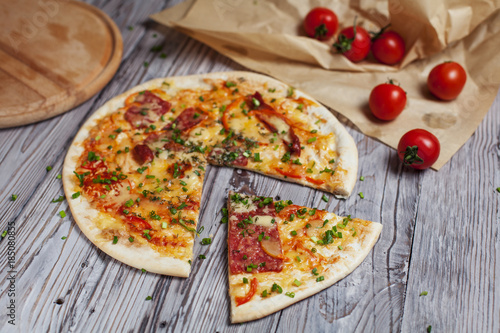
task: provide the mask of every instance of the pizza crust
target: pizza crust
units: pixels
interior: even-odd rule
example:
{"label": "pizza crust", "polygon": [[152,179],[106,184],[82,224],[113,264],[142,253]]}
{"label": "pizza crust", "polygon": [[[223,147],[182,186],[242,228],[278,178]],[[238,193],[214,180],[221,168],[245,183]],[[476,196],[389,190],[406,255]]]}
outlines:
{"label": "pizza crust", "polygon": [[[311,280],[302,284],[293,298],[289,297],[284,294],[272,295],[271,297],[263,298],[259,295],[255,295],[252,300],[239,306],[235,304],[234,297],[231,297],[231,323],[239,323],[259,319],[289,306],[313,295],[331,286],[351,273],[357,267],[362,263],[373,247],[378,239],[383,226],[379,223],[373,222],[364,229],[363,237],[359,237],[359,243],[355,244],[356,249],[349,250],[347,248],[343,251],[344,255],[344,259],[329,268],[329,271],[322,274],[325,278],[322,282],[318,282]],[[237,280],[241,279],[240,275],[229,276],[229,280]]]}
{"label": "pizza crust", "polygon": [[[263,75],[247,72],[224,72],[180,77],[161,78],[152,80],[137,86],[111,99],[90,116],[77,134],[68,151],[63,168],[63,186],[67,198],[71,198],[71,194],[79,190],[73,172],[76,168],[77,160],[84,150],[82,146],[90,131],[102,119],[123,106],[125,99],[133,93],[156,88],[162,86],[165,81],[169,83],[168,89],[169,93],[182,89],[205,88],[212,87],[204,79],[235,81],[242,77],[260,87],[266,84],[286,89],[289,87],[281,82]],[[190,270],[190,264],[186,261],[178,259],[162,256],[147,246],[128,246],[124,240],[112,245],[110,241],[105,242],[99,239],[99,231],[93,220],[99,212],[88,204],[82,196],[76,199],[68,199],[69,205],[76,222],[87,238],[99,248],[114,258],[128,265],[161,274],[188,277]],[[321,131],[332,131],[336,140],[336,148],[340,155],[338,163],[345,171],[342,177],[342,186],[334,189],[324,186],[316,187],[333,193],[337,196],[342,198],[346,197],[352,192],[357,176],[358,159],[356,146],[353,139],[333,115],[325,108],[319,104],[311,110],[327,120]],[[285,180],[311,186],[303,180],[289,178]],[[297,95],[315,101],[312,97],[296,91]],[[274,176],[282,181],[285,177]]]}

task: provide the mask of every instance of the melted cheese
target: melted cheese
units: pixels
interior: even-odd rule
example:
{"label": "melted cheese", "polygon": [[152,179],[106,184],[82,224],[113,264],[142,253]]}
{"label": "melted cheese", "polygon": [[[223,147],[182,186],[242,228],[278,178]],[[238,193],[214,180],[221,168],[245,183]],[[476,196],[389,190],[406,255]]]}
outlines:
{"label": "melted cheese", "polygon": [[254,224],[266,227],[272,227],[281,221],[278,217],[256,215],[252,217],[253,221]]}
{"label": "melted cheese", "polygon": [[[255,85],[238,82],[238,91],[226,88],[221,80],[208,80],[198,89],[186,89],[169,82],[154,90],[154,94],[171,103],[171,109],[161,117],[156,118],[148,129],[134,129],[124,118],[126,107],[119,109],[113,114],[103,119],[91,131],[86,143],[86,150],[80,157],[80,162],[86,161],[88,151],[95,151],[101,158],[105,158],[110,171],[118,170],[128,177],[107,191],[105,197],[97,200],[97,207],[104,205],[114,207],[95,221],[97,227],[126,231],[127,226],[112,215],[130,199],[135,200],[130,212],[144,218],[154,231],[174,243],[179,240],[186,246],[178,250],[184,256],[191,256],[194,234],[179,224],[173,223],[173,219],[181,218],[190,222],[188,228],[196,228],[202,191],[204,172],[206,157],[212,149],[222,147],[230,152],[232,147],[245,152],[248,159],[247,169],[281,177],[287,172],[293,172],[303,178],[307,176],[332,182],[330,172],[319,173],[326,168],[334,169],[336,165],[328,161],[337,158],[333,134],[322,133],[322,124],[312,125],[311,118],[318,119],[316,115],[308,113],[308,108],[313,104],[306,100],[285,98],[287,90],[278,89],[269,94],[267,87],[260,89],[267,104],[271,105],[279,114],[287,117],[287,122],[277,116],[265,117],[267,122],[276,128],[278,133],[274,134],[254,115],[242,111],[249,106],[239,107],[246,96],[255,92]],[[206,150],[204,154],[164,150],[165,141],[148,142],[156,156],[150,164],[141,166],[133,158],[132,149],[154,133],[160,136],[169,131],[162,130],[188,107],[197,108],[206,114],[206,119],[182,135],[188,150],[196,146]],[[303,147],[299,161],[303,165],[291,164],[295,157],[287,162],[281,162],[282,157],[290,150],[282,140],[291,142],[289,122],[292,126]],[[309,277],[311,262],[306,259],[299,264],[286,264],[301,278]],[[249,204],[237,203],[233,208],[235,214],[248,213],[256,210],[257,206],[249,200]],[[292,228],[298,228],[296,223],[284,224],[276,217],[283,239],[289,239]],[[228,137],[228,131],[223,131],[222,119],[224,107],[230,108],[229,127],[234,136]],[[192,168],[185,168],[183,177],[173,177],[172,168],[175,163],[184,163]],[[264,287],[280,276],[275,274],[265,274],[258,277]],[[265,216],[255,216],[255,223],[264,226],[272,226],[272,218]],[[347,240],[336,239],[334,244],[317,251],[326,255],[330,248],[334,249]],[[287,254],[293,263],[295,256],[302,253],[289,249]],[[303,245],[310,248],[316,245],[309,238],[303,240]],[[280,281],[285,286],[293,288],[293,281],[288,278]],[[188,200],[191,204],[190,208],[177,209]],[[172,250],[157,248],[163,254]],[[256,152],[262,161],[255,161]],[[307,142],[314,136],[316,141]],[[305,237],[303,232],[296,237]],[[147,243],[146,239],[141,238],[142,243]],[[306,173],[307,168],[313,172]]]}
{"label": "melted cheese", "polygon": [[240,214],[244,213],[248,213],[256,210],[258,208],[257,207],[250,199],[246,205],[245,204],[241,202],[235,203],[233,201],[232,206],[233,213]]}

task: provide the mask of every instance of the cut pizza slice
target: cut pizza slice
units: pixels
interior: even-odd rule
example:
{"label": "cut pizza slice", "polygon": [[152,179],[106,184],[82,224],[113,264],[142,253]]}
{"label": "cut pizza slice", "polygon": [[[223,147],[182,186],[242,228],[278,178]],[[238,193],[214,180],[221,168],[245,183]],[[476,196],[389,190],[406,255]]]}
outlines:
{"label": "cut pizza slice", "polygon": [[228,199],[228,252],[229,292],[231,304],[231,322],[236,323],[258,319],[273,313],[329,287],[352,272],[365,258],[376,243],[382,228],[380,223],[373,222],[347,217],[340,217],[330,212],[293,205],[290,201],[274,201],[270,198],[247,195],[231,192]]}

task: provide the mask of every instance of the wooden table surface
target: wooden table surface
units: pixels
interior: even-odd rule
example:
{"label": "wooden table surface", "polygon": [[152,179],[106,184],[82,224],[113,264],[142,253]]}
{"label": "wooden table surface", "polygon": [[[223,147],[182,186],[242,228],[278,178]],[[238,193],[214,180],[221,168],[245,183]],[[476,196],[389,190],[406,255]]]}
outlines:
{"label": "wooden table surface", "polygon": [[[500,93],[475,133],[450,161],[438,172],[432,171],[417,172],[402,167],[394,150],[362,134],[347,120],[341,119],[357,143],[360,163],[359,174],[366,179],[357,183],[353,195],[346,200],[330,199],[327,204],[321,200],[322,192],[247,172],[211,166],[206,176],[200,220],[205,235],[213,235],[213,243],[208,247],[195,244],[194,257],[205,253],[207,260],[194,259],[191,276],[186,279],[141,272],[112,259],[90,243],[75,224],[66,201],[51,203],[63,193],[62,182],[58,178],[67,149],[81,125],[96,109],[110,98],[152,78],[246,69],[189,37],[148,20],[149,15],[172,5],[170,1],[151,0],[147,1],[88,0],[108,14],[120,28],[124,42],[124,57],[116,76],[102,91],[80,106],[60,116],[32,125],[0,130],[0,231],[10,228],[14,245],[8,247],[8,235],[0,244],[0,332],[140,332],[144,331],[199,332],[425,332],[430,325],[433,332],[500,332],[500,280],[499,197],[496,188],[500,186],[499,157]],[[263,319],[243,324],[230,325],[227,289],[226,247],[227,225],[220,223],[220,210],[230,189],[290,199],[295,203],[380,222],[384,226],[380,239],[364,262],[347,277],[326,290]],[[8,324],[11,300],[15,307],[15,326]],[[151,47],[162,46],[162,52],[152,52]],[[59,211],[65,211],[68,215],[61,219]]]}

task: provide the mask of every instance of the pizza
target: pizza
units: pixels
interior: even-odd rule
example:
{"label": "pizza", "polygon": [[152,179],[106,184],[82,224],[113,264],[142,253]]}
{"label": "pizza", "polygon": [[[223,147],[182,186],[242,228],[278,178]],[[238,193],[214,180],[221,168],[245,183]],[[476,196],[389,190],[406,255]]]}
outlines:
{"label": "pizza", "polygon": [[195,237],[199,234],[198,221],[204,176],[208,165],[218,165],[244,169],[329,192],[338,197],[347,197],[355,185],[357,169],[357,149],[351,136],[330,112],[309,96],[269,77],[247,72],[227,72],[191,76],[156,79],[140,85],[108,101],[85,122],[70,147],[64,163],[63,174],[64,189],[75,221],[89,240],[106,253],[120,261],[134,267],[156,273],[186,277],[189,273]]}
{"label": "pizza", "polygon": [[329,212],[295,205],[290,201],[284,200],[276,201],[268,197],[254,196],[231,192],[228,199],[227,217],[228,223],[228,251],[229,293],[231,304],[231,322],[237,323],[261,318],[310,296],[330,286],[350,273],[361,263],[371,250],[378,238],[382,228],[380,223],[348,217],[341,217]]}

